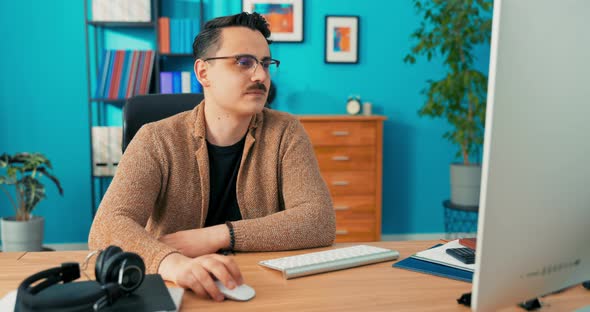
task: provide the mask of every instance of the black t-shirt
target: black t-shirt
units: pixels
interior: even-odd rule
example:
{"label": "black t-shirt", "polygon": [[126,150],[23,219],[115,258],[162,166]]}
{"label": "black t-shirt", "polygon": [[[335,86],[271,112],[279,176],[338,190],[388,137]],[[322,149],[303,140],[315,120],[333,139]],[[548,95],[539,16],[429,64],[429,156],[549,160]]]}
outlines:
{"label": "black t-shirt", "polygon": [[206,227],[225,223],[227,221],[234,221],[241,220],[242,218],[237,202],[236,191],[236,182],[244,147],[245,137],[234,145],[223,147],[216,146],[207,142],[209,161],[210,191],[208,212],[205,224]]}

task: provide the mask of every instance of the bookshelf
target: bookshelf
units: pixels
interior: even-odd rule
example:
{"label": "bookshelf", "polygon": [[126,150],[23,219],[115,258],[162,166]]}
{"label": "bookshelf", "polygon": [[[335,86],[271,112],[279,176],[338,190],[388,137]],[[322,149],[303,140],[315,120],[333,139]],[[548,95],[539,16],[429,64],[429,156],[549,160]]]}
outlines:
{"label": "bookshelf", "polygon": [[[108,155],[114,154],[105,150],[116,148],[97,144],[96,135],[97,128],[115,127],[120,126],[121,121],[120,114],[127,97],[140,94],[160,93],[160,76],[163,71],[178,71],[178,68],[192,68],[192,53],[188,53],[190,48],[186,40],[192,45],[192,39],[203,26],[204,8],[203,0],[84,0],[84,6],[87,85],[87,97],[90,145],[92,216],[94,216],[103,195],[111,181],[116,163],[102,163],[96,159],[97,151],[104,152]],[[171,20],[189,20],[193,28],[183,28],[180,39],[183,43],[183,51],[173,51],[169,47],[167,53],[162,53],[159,21],[160,17],[167,17]],[[112,51],[113,57],[109,59],[105,51]],[[110,166],[111,172],[100,166]],[[116,51],[128,51],[118,55]],[[116,67],[117,62],[121,62],[120,67]],[[176,31],[174,37],[179,38]],[[151,53],[137,51],[153,51]],[[169,32],[168,37],[174,36]]]}

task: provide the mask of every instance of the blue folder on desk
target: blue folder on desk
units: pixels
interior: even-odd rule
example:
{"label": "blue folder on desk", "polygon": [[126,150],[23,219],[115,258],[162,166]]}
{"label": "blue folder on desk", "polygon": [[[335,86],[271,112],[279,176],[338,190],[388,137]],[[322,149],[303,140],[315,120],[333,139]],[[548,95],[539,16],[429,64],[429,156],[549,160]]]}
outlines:
{"label": "blue folder on desk", "polygon": [[[468,271],[455,268],[414,258],[410,257],[405,259],[397,262],[392,265],[394,267],[405,269],[418,272],[430,274],[462,281],[471,283],[473,278],[473,272]],[[432,248],[439,246],[441,244],[431,247]]]}

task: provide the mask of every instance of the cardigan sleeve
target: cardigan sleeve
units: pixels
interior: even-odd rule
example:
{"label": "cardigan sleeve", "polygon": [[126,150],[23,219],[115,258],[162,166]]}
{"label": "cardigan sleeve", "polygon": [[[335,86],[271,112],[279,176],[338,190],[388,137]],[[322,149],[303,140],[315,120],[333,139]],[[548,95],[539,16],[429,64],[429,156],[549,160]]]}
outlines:
{"label": "cardigan sleeve", "polygon": [[156,206],[167,171],[165,158],[161,156],[161,150],[148,125],[141,128],[134,137],[122,157],[115,176],[103,198],[93,222],[89,236],[89,248],[94,250],[103,249],[110,245],[117,245],[125,251],[135,252],[142,257],[146,265],[146,273],[157,273],[161,261],[168,255],[179,251],[160,242],[152,235],[147,232],[145,227]]}
{"label": "cardigan sleeve", "polygon": [[279,167],[280,172],[279,176],[280,184],[279,191],[285,210],[263,217],[232,222],[235,238],[235,249],[243,251],[270,251],[309,248],[332,245],[335,238],[335,216],[328,188],[321,175],[312,145],[303,127],[295,118],[289,125],[279,146],[281,161]]}

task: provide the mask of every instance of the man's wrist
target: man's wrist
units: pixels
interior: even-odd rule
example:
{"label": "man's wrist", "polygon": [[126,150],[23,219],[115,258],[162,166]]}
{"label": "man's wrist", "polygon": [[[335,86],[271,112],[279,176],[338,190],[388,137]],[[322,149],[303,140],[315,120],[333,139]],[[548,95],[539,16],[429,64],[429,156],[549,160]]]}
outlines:
{"label": "man's wrist", "polygon": [[160,274],[164,280],[173,281],[171,282],[176,282],[175,277],[174,271],[179,267],[181,263],[187,259],[187,257],[177,252],[173,252],[175,253],[168,254],[160,263],[158,270],[158,274]]}
{"label": "man's wrist", "polygon": [[216,250],[225,250],[229,248],[230,246],[230,236],[228,228],[225,224],[220,224],[215,226],[214,227],[213,225],[212,230],[214,230],[214,235],[211,236],[215,239],[214,245],[217,247]]}
{"label": "man's wrist", "polygon": [[235,251],[234,250],[235,244],[235,235],[233,225],[230,221],[225,222],[226,227],[227,226],[229,234],[229,246],[227,250],[231,252]]}

